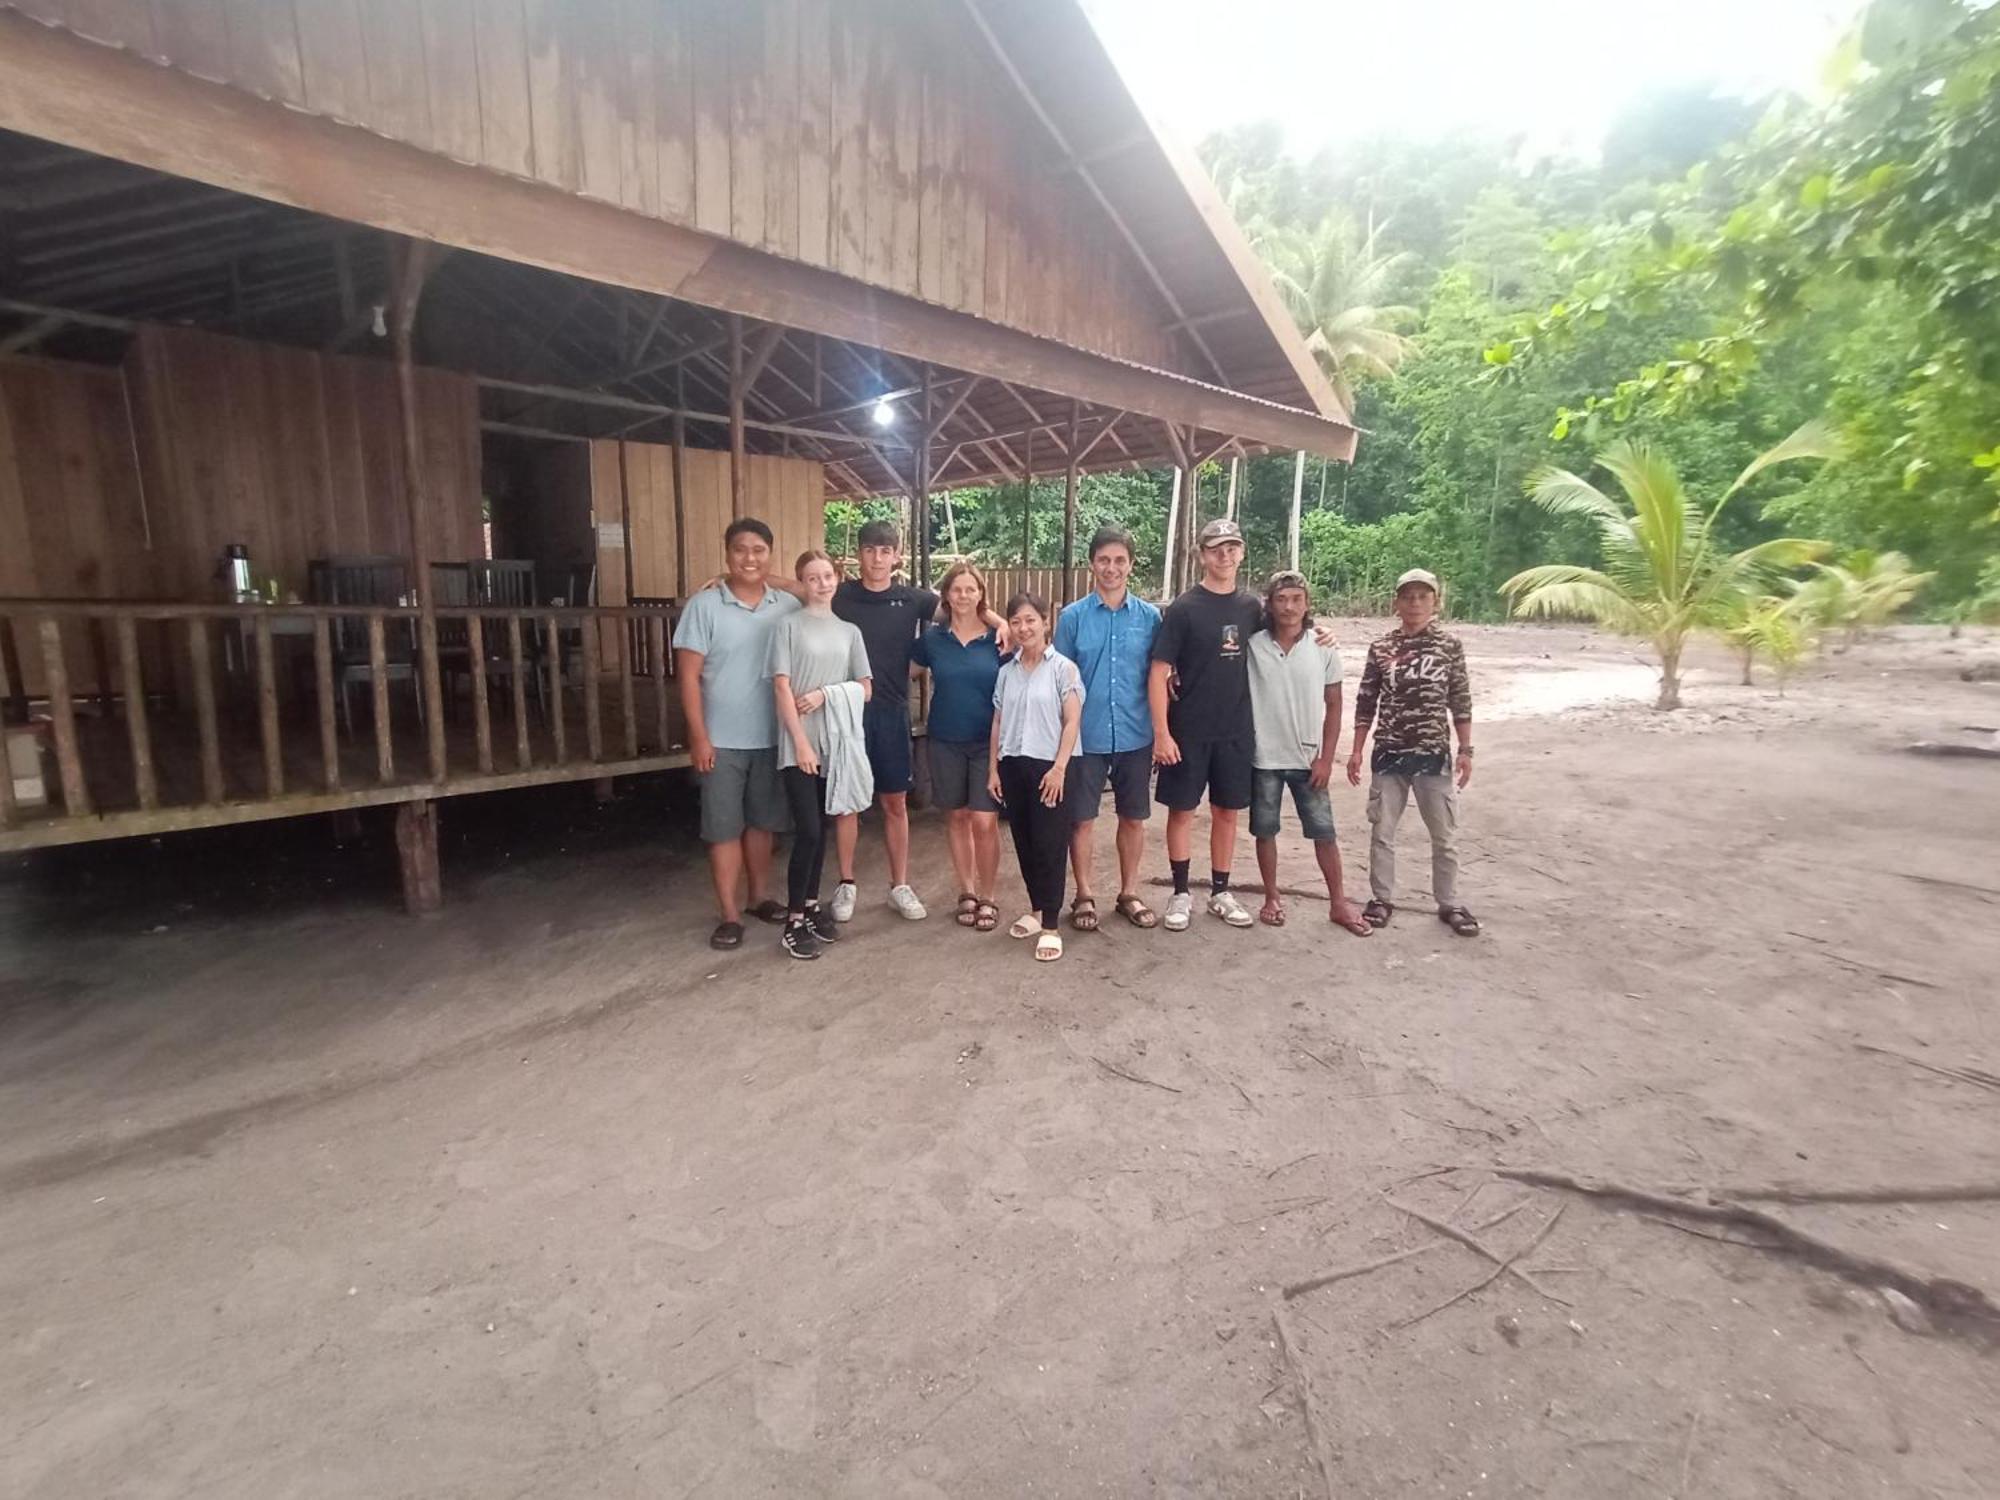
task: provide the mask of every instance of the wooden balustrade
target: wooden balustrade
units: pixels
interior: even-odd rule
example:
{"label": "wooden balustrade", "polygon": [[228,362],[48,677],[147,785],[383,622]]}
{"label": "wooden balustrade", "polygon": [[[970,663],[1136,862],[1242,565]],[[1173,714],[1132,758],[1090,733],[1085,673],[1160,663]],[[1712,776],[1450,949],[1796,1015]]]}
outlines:
{"label": "wooden balustrade", "polygon": [[[266,606],[0,599],[0,723],[33,721],[55,764],[46,806],[23,806],[8,775],[0,775],[0,849],[352,807],[685,764],[674,742],[678,705],[669,687],[667,622],[657,608],[439,606],[428,620],[414,607],[310,604]],[[512,767],[495,767],[494,688],[512,697]],[[629,671],[624,651],[607,667],[599,629],[650,645],[648,671]],[[463,620],[462,644],[439,651],[438,620]],[[40,832],[85,823],[102,826],[39,839]],[[616,706],[605,704],[603,673],[615,676]],[[642,736],[641,689],[656,700]],[[348,723],[364,706],[373,711],[366,727]],[[607,760],[606,710],[616,715]]]}

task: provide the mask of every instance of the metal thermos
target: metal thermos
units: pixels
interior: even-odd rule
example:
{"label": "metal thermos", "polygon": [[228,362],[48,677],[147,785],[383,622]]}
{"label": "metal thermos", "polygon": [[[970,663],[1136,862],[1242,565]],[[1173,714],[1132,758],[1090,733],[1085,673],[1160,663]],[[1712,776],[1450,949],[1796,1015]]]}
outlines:
{"label": "metal thermos", "polygon": [[242,544],[229,544],[224,548],[221,572],[231,602],[239,603],[255,601],[257,596],[252,579],[250,556],[247,547]]}

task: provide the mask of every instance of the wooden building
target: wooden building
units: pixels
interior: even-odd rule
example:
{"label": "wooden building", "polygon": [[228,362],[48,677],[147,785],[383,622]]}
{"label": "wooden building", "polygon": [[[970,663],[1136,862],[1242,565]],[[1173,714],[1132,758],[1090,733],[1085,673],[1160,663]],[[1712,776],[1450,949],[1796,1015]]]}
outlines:
{"label": "wooden building", "polygon": [[[0,777],[0,850],[396,803],[413,905],[435,900],[435,801],[458,794],[682,765],[666,642],[677,600],[719,568],[721,527],[743,513],[771,521],[783,556],[820,541],[827,497],[896,494],[911,507],[915,569],[927,571],[932,489],[1068,470],[1065,550],[1073,549],[1076,473],[1292,449],[1349,459],[1355,434],[1206,178],[1152,131],[1073,0],[0,0],[0,709],[16,770]],[[397,598],[322,597],[326,559],[393,558],[411,586]],[[225,547],[246,548],[267,603],[225,600],[214,579]],[[500,592],[489,556],[533,561]],[[370,723],[343,711],[358,681]]]}

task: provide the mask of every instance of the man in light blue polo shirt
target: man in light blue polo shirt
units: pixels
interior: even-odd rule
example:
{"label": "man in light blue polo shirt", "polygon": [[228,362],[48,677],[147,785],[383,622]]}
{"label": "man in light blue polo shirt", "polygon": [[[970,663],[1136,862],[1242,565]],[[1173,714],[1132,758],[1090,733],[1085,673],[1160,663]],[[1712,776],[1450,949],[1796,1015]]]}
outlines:
{"label": "man in light blue polo shirt", "polygon": [[1160,609],[1128,591],[1135,550],[1129,531],[1105,525],[1091,539],[1089,557],[1095,590],[1062,610],[1055,635],[1055,651],[1077,664],[1085,689],[1080,746],[1068,769],[1065,796],[1073,826],[1070,849],[1077,894],[1071,905],[1071,924],[1079,931],[1096,930],[1100,921],[1093,894],[1094,831],[1107,781],[1113,789],[1119,876],[1115,910],[1138,928],[1154,928],[1160,919],[1137,895],[1136,886],[1151,803],[1150,786],[1154,732],[1147,694],[1151,649],[1162,618]]}
{"label": "man in light blue polo shirt", "polygon": [[724,536],[727,572],[720,588],[704,588],[688,601],[674,635],[677,671],[692,763],[701,783],[701,833],[708,850],[720,921],[709,939],[712,947],[728,950],[740,947],[744,938],[738,881],[746,883],[749,913],[773,924],[784,920],[784,906],[767,895],[775,832],[786,830],[788,819],[777,767],[778,723],[768,664],[770,636],[777,621],[800,607],[795,597],[766,583],[774,537],[764,521],[746,517],[732,521]]}

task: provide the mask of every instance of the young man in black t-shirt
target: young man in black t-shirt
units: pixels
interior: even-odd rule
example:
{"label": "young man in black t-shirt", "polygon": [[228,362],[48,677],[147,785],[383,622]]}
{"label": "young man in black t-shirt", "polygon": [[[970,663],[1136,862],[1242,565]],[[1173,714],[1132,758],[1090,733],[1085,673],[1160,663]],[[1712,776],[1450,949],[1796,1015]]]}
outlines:
{"label": "young man in black t-shirt", "polygon": [[[864,739],[883,821],[890,880],[889,902],[905,919],[922,920],[928,913],[908,881],[909,839],[907,796],[913,783],[908,691],[912,656],[923,627],[934,619],[939,601],[935,593],[894,579],[903,554],[896,523],[881,519],[864,524],[857,538],[861,578],[842,581],[831,605],[836,616],[857,626],[866,647],[875,689],[864,710]],[[830,906],[836,921],[851,920],[856,902],[855,874],[859,819],[843,819],[837,826],[838,885]]]}
{"label": "young man in black t-shirt", "polygon": [[1199,539],[1202,578],[1166,608],[1153,648],[1148,695],[1154,727],[1154,758],[1160,767],[1155,797],[1168,809],[1166,836],[1174,887],[1162,925],[1176,932],[1189,926],[1192,907],[1189,878],[1194,813],[1206,792],[1211,812],[1211,864],[1209,912],[1235,927],[1249,927],[1254,919],[1228,887],[1239,813],[1251,804],[1254,745],[1247,646],[1262,617],[1258,598],[1238,589],[1236,580],[1245,552],[1241,530],[1234,521],[1217,518],[1203,527]]}

